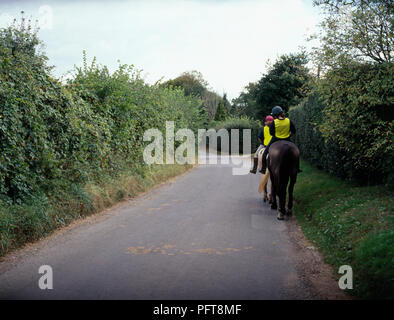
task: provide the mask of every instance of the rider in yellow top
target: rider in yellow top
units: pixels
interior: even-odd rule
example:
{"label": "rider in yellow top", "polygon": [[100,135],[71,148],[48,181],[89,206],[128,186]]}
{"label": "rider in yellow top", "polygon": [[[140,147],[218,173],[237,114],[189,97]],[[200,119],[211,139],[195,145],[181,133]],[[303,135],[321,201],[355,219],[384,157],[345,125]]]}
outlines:
{"label": "rider in yellow top", "polygon": [[258,156],[261,149],[266,147],[269,143],[272,137],[270,134],[269,129],[270,124],[274,121],[273,117],[269,115],[269,116],[266,117],[265,121],[265,125],[264,127],[259,134],[258,137],[260,144],[260,145],[255,153],[254,158],[253,170],[252,168],[250,171],[250,173],[256,174],[257,169],[258,165]]}
{"label": "rider in yellow top", "polygon": [[275,142],[281,140],[285,140],[290,141],[290,136],[296,133],[296,129],[293,121],[285,117],[283,109],[279,106],[277,106],[272,109],[272,115],[275,119],[271,124],[269,128],[270,134],[272,135],[272,139],[266,148],[263,154],[262,164],[262,168],[259,172],[265,174],[267,165],[267,161],[266,159],[270,146]]}

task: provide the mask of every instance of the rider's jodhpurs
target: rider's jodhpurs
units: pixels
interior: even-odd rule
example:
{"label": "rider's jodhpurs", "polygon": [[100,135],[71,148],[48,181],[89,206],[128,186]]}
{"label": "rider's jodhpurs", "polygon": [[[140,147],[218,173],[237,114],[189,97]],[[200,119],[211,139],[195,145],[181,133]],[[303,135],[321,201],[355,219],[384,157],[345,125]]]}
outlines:
{"label": "rider's jodhpurs", "polygon": [[266,147],[262,144],[261,143],[255,153],[254,158],[258,158],[258,155],[261,150],[262,149]]}

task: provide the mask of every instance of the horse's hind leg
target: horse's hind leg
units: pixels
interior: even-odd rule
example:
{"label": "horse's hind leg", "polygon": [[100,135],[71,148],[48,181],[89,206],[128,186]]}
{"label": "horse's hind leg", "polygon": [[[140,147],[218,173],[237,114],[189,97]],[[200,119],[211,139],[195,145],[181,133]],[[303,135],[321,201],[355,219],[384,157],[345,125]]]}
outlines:
{"label": "horse's hind leg", "polygon": [[288,176],[281,181],[279,188],[279,207],[278,218],[279,220],[283,220],[286,213],[286,191],[288,183]]}
{"label": "horse's hind leg", "polygon": [[268,187],[267,189],[269,178],[269,172],[267,172],[264,178],[264,202],[267,202],[268,200]]}
{"label": "horse's hind leg", "polygon": [[272,182],[271,185],[271,192],[272,200],[271,209],[276,210],[277,208],[276,190],[275,182],[274,181],[270,181]]}
{"label": "horse's hind leg", "polygon": [[269,200],[269,204],[272,204],[273,200],[272,189],[272,182],[270,178],[267,184],[267,186],[269,182],[270,184],[270,189]]}
{"label": "horse's hind leg", "polygon": [[293,196],[294,184],[295,186],[297,176],[295,175],[294,175],[290,177],[290,182],[288,190],[289,197],[288,202],[288,204],[287,209],[288,207],[287,213],[290,217],[293,213]]}
{"label": "horse's hind leg", "polygon": [[283,219],[283,216],[286,212],[285,206],[286,202],[286,185],[284,186],[280,186],[279,195],[279,208],[278,219]]}

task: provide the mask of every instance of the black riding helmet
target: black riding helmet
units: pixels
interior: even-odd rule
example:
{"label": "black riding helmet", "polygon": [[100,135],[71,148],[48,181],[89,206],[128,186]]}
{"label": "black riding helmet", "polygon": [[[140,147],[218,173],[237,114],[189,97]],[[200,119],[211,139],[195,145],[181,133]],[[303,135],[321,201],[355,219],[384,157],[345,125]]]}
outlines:
{"label": "black riding helmet", "polygon": [[276,116],[278,116],[283,113],[283,109],[279,106],[275,106],[272,110],[272,111],[271,115],[275,117]]}

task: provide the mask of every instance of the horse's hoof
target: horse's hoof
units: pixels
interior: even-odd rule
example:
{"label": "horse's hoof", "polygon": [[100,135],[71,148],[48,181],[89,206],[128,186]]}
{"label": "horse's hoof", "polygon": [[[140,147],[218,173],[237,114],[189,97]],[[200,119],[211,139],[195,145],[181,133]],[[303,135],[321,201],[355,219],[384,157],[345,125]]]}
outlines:
{"label": "horse's hoof", "polygon": [[289,216],[292,216],[293,215],[293,211],[291,210],[287,210],[286,214]]}
{"label": "horse's hoof", "polygon": [[272,211],[273,210],[277,210],[277,205],[273,204],[271,206]]}
{"label": "horse's hoof", "polygon": [[279,220],[284,220],[284,216],[283,213],[279,212],[277,218]]}

